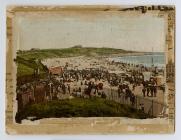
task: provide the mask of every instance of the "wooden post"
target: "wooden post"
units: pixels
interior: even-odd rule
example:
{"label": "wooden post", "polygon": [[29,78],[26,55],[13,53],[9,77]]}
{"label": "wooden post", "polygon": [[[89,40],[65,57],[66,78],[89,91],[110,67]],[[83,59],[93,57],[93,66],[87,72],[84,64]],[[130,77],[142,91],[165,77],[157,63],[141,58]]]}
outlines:
{"label": "wooden post", "polygon": [[135,106],[137,110],[137,96],[135,96]]}
{"label": "wooden post", "polygon": [[113,101],[113,98],[112,87],[111,88],[111,95]]}
{"label": "wooden post", "polygon": [[52,92],[51,94],[52,83],[49,83],[50,91],[50,98],[52,101]]}

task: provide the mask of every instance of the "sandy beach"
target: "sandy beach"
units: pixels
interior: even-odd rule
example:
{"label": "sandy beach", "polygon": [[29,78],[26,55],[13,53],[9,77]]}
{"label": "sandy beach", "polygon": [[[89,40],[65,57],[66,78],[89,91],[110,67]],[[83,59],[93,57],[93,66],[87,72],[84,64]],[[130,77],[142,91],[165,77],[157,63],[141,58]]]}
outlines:
{"label": "sandy beach", "polygon": [[[99,69],[108,71],[110,73],[120,74],[124,73],[125,74],[130,74],[130,72],[128,73],[128,70],[131,70],[138,69],[134,67],[136,66],[130,66],[132,65],[126,67],[121,65],[115,64],[110,62],[109,59],[111,57],[90,57],[81,56],[77,57],[59,58],[52,58],[43,60],[42,63],[48,67],[48,68],[53,67],[59,66],[64,67],[67,63],[68,65],[67,69],[71,70],[75,70],[92,69]],[[147,99],[153,100],[157,102],[162,103],[164,104],[166,101],[164,93],[162,90],[158,90],[157,97],[144,97]],[[134,94],[142,97],[143,95],[142,93],[143,85],[140,85],[135,87]],[[103,80],[97,80],[96,83],[100,83],[101,82],[103,83],[105,88],[108,89],[112,88],[113,89],[117,90],[117,87],[113,86],[110,86],[108,82]],[[72,86],[80,85],[80,82],[72,82],[71,85]],[[129,86],[132,90],[133,87],[133,84],[129,84]],[[143,53],[137,53],[135,54],[141,55],[145,54]],[[95,82],[95,79],[93,78],[89,81],[91,81]]]}

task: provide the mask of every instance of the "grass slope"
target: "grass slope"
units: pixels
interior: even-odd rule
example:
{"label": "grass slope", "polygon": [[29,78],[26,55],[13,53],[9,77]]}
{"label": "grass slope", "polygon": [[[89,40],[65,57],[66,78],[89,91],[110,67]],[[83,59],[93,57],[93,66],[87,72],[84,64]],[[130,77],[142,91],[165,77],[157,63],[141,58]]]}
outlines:
{"label": "grass slope", "polygon": [[46,72],[46,68],[40,63],[41,62],[37,63],[34,61],[39,59],[39,60],[48,58],[63,57],[69,57],[86,55],[87,56],[98,56],[115,54],[124,53],[128,53],[131,51],[126,51],[121,49],[105,48],[101,48],[83,47],[79,46],[79,47],[76,46],[71,48],[55,49],[46,49],[38,50],[20,51],[17,52],[17,56],[16,60],[18,68],[17,69],[17,76],[19,77],[28,75],[32,75],[35,68],[39,67],[40,69],[40,73],[44,73]]}
{"label": "grass slope", "polygon": [[35,59],[26,59],[19,56],[17,56],[16,60],[15,60],[17,64],[17,76],[19,77],[28,75],[32,75],[33,74],[35,69],[39,68],[40,70],[40,74],[45,73],[47,69],[40,61],[35,62]]}
{"label": "grass slope", "polygon": [[41,103],[35,104],[28,106],[21,111],[16,114],[16,121],[20,123],[22,119],[26,119],[29,116],[35,116],[40,119],[41,118],[50,118],[73,117],[128,117],[133,118],[144,119],[150,117],[150,116],[141,111],[137,110],[126,105],[123,105],[116,102],[100,98],[87,99],[79,98],[75,98],[70,100],[69,99],[65,100],[57,101],[58,100],[45,103]]}
{"label": "grass slope", "polygon": [[20,51],[17,54],[17,55],[25,59],[42,59],[46,58],[61,57],[66,57],[79,56],[84,55],[88,56],[103,55],[117,54],[122,53],[127,53],[132,51],[126,51],[121,49],[105,48],[99,48],[81,47],[72,47],[72,48],[54,49],[48,49],[38,50]]}

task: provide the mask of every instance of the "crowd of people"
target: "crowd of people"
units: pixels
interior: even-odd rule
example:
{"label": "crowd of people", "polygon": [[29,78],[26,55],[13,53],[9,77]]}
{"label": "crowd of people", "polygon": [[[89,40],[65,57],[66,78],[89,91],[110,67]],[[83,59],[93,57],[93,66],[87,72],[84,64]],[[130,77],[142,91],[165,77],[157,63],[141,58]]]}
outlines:
{"label": "crowd of people", "polygon": [[[92,98],[96,97],[101,98],[110,99],[111,94],[117,94],[119,98],[124,98],[125,101],[129,101],[131,105],[135,105],[136,91],[137,86],[142,88],[141,93],[143,97],[157,97],[157,88],[158,90],[157,82],[153,76],[148,80],[144,80],[144,76],[141,69],[145,69],[142,71],[149,71],[145,67],[139,66],[135,66],[128,64],[122,64],[115,62],[111,62],[110,65],[115,65],[122,70],[124,70],[124,73],[118,74],[110,72],[109,73],[109,69],[103,68],[87,68],[81,70],[75,69],[67,69],[65,66],[63,71],[59,74],[48,73],[46,78],[42,79],[36,79],[36,81],[30,83],[26,83],[18,87],[17,88],[17,93],[25,93],[29,90],[32,94],[31,98],[31,102],[36,100],[36,97],[35,97],[37,90],[35,90],[38,84],[42,84],[40,88],[42,88],[41,92],[43,92],[42,99],[41,101],[58,100],[76,98],[74,97],[85,98]],[[135,69],[135,67],[138,68],[139,69]],[[114,89],[114,92],[111,91]]]}

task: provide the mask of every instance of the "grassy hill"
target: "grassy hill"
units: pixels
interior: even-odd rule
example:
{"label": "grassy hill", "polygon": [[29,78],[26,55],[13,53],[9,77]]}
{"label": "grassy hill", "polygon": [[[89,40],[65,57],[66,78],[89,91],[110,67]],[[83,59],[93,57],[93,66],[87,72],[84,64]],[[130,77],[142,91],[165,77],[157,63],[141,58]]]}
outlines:
{"label": "grassy hill", "polygon": [[26,51],[18,51],[16,60],[18,68],[17,69],[17,76],[19,77],[33,74],[35,68],[39,67],[40,69],[40,73],[44,73],[46,72],[46,68],[39,62],[37,62],[35,61],[40,60],[48,58],[62,57],[66,57],[83,56],[81,55],[90,56],[103,56],[107,55],[116,54],[130,53],[132,51],[126,51],[121,49],[105,48],[96,48],[88,47],[74,46],[76,47],[57,49],[41,49],[43,50],[38,49],[34,49]]}
{"label": "grassy hill", "polygon": [[132,51],[121,50],[123,49],[104,48],[80,47],[71,47],[71,48],[53,49],[49,49],[35,50],[21,51],[17,52],[17,56],[19,56],[26,59],[41,59],[57,57],[69,57],[85,55],[86,56],[98,56],[107,55],[123,53],[128,53]]}
{"label": "grassy hill", "polygon": [[28,106],[21,111],[16,114],[16,122],[20,123],[22,119],[26,119],[27,117],[34,116],[39,119],[44,118],[51,118],[72,117],[127,117],[141,119],[149,118],[150,116],[139,110],[137,110],[129,106],[117,103],[117,102],[104,99],[100,98],[85,99],[81,98],[75,98],[70,100],[68,99],[59,101],[57,100],[45,103],[39,103]]}
{"label": "grassy hill", "polygon": [[27,75],[31,75],[33,74],[35,69],[39,68],[40,72],[40,74],[45,73],[46,73],[47,69],[46,66],[44,66],[41,62],[41,61],[34,59],[26,59],[22,57],[18,56],[17,57],[15,61],[17,64],[17,77],[25,76]]}

